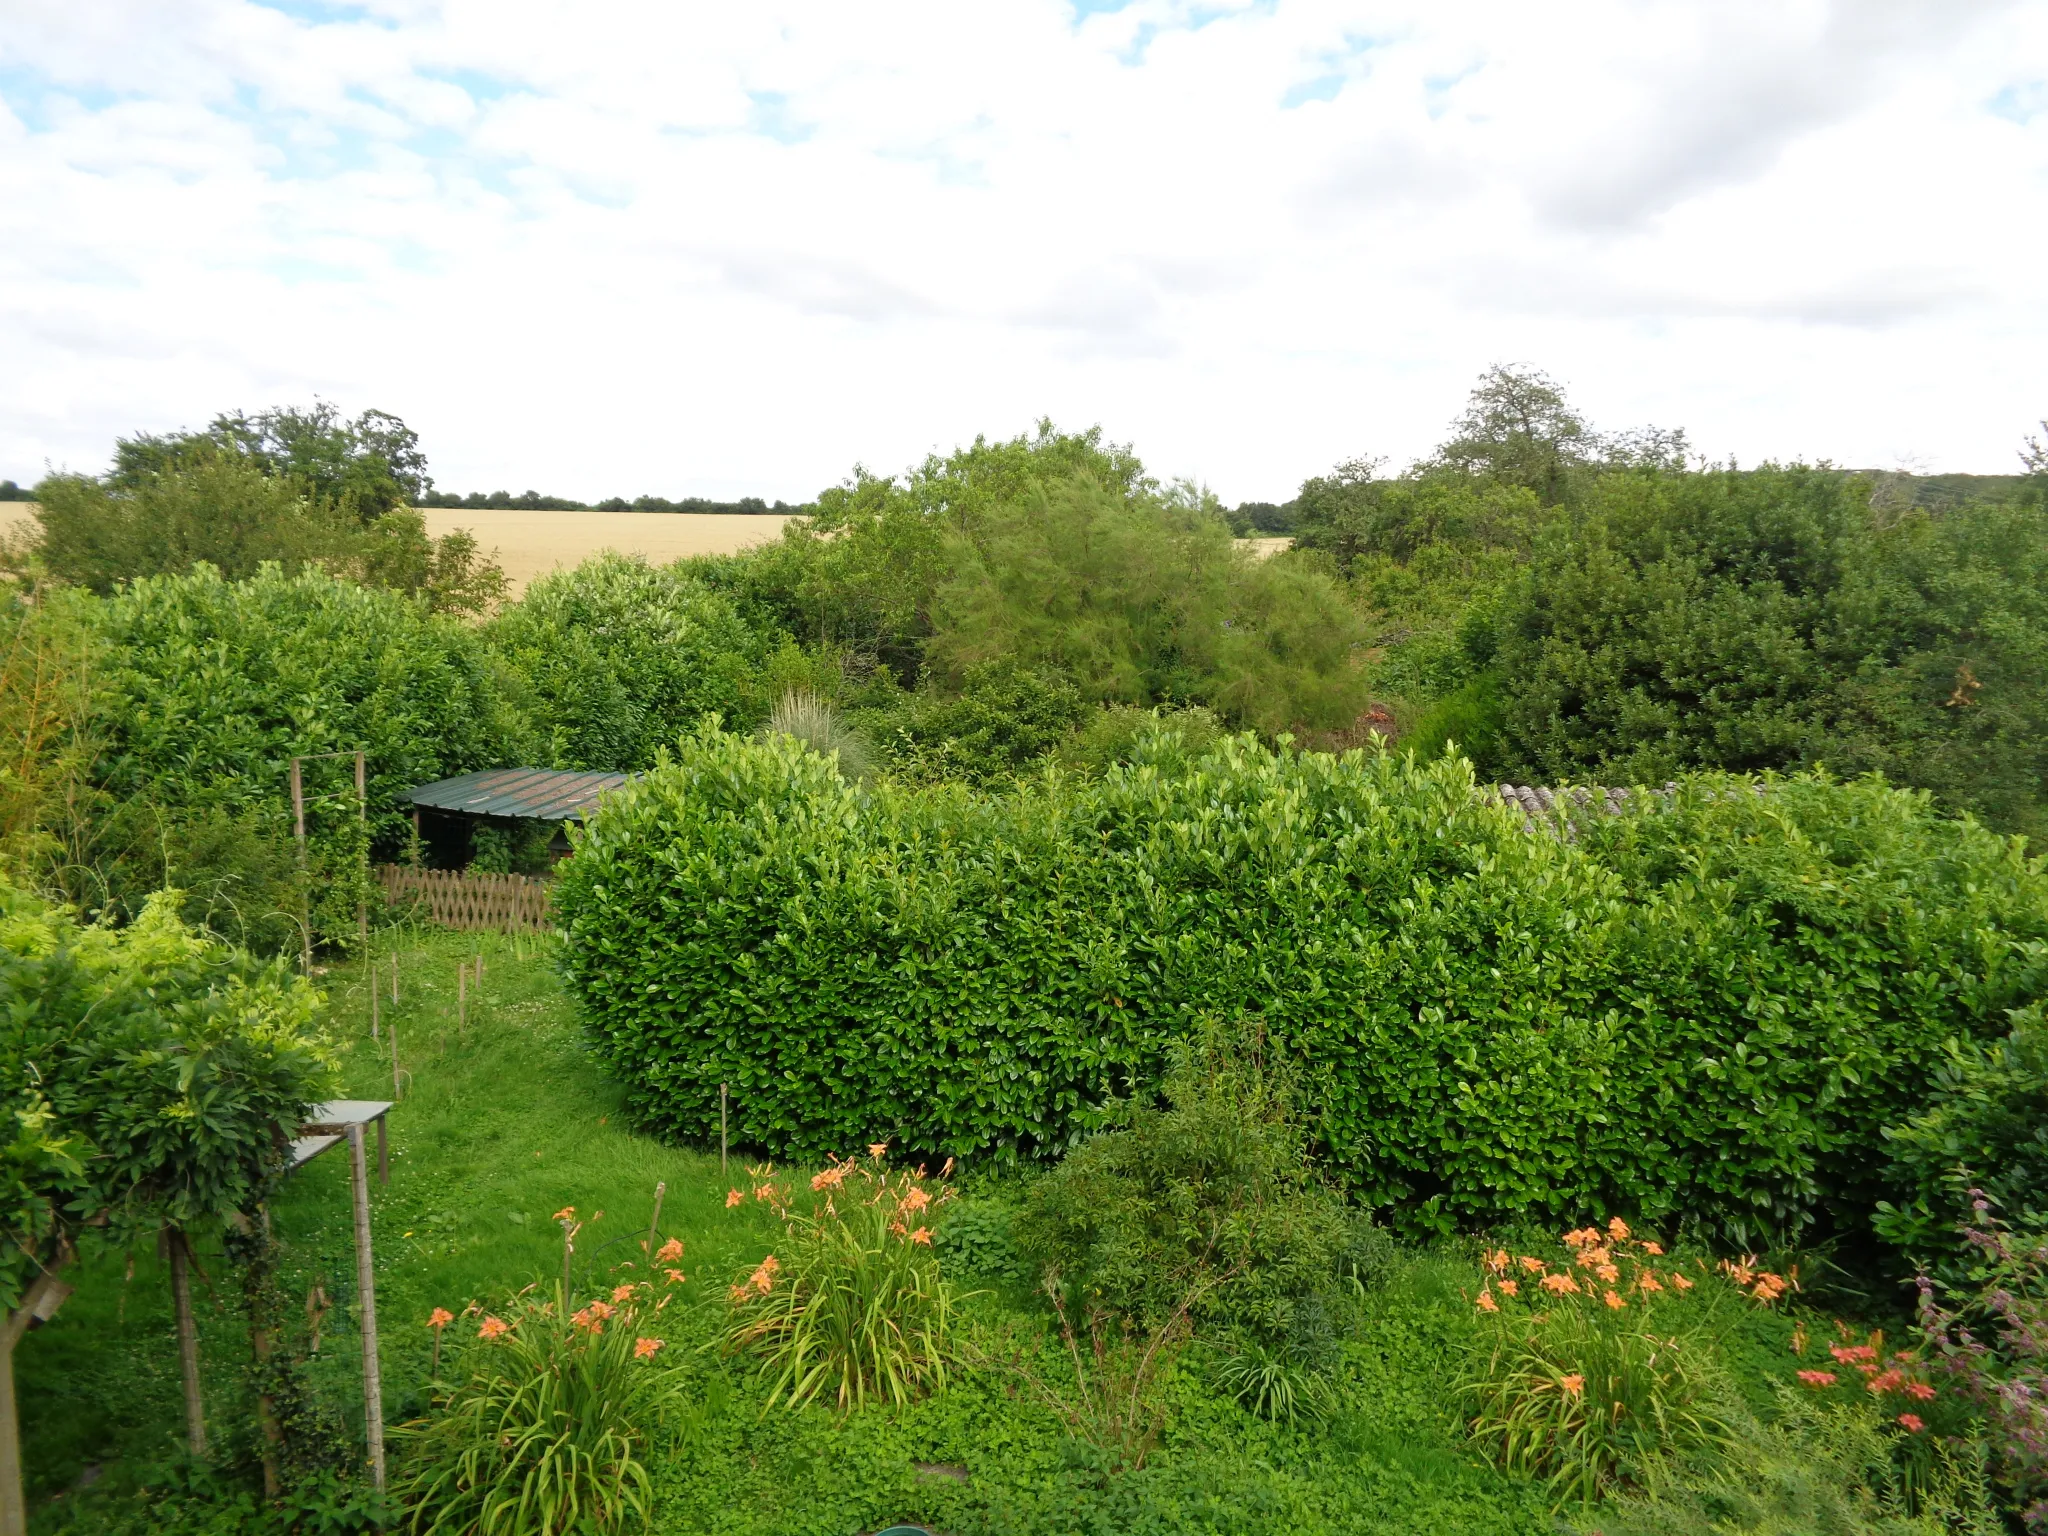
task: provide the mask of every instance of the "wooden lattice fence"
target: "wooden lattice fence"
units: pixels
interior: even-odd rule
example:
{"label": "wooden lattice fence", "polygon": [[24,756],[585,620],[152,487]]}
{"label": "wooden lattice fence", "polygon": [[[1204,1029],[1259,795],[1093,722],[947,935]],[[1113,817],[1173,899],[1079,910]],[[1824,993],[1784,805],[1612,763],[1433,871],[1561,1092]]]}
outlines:
{"label": "wooden lattice fence", "polygon": [[550,932],[550,881],[513,874],[479,874],[384,865],[377,870],[388,905],[397,913],[455,929],[483,929],[511,932]]}

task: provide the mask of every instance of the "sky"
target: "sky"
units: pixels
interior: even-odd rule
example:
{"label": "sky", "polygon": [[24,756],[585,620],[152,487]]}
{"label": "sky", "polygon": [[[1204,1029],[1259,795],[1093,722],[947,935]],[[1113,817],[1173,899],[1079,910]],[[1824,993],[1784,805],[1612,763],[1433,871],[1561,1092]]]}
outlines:
{"label": "sky", "polygon": [[104,467],[116,435],[202,425],[220,410],[324,400],[396,412],[417,430],[443,490],[806,499],[860,465],[888,473],[983,434],[1098,424],[1162,476],[1203,480],[1227,501],[1286,498],[1303,478],[1360,455],[1406,463],[1440,442],[1478,373],[1496,361],[1544,368],[1597,427],[1682,426],[1709,456],[2009,474],[2048,401],[2048,5],[2036,0],[964,0],[580,0],[90,0],[0,0],[0,478]]}

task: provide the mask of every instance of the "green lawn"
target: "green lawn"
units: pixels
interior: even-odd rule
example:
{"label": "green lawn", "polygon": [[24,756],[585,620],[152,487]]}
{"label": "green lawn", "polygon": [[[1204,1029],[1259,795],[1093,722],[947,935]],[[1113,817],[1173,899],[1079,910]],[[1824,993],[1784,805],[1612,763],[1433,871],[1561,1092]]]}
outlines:
{"label": "green lawn", "polygon": [[[691,1371],[730,1380],[728,1403],[696,1443],[658,1456],[656,1530],[729,1536],[844,1536],[911,1519],[954,1533],[1209,1531],[1519,1533],[1552,1528],[1542,1497],[1474,1460],[1455,1431],[1449,1381],[1472,1322],[1469,1261],[1448,1253],[1409,1257],[1378,1293],[1345,1351],[1341,1411],[1315,1430],[1276,1427],[1248,1415],[1204,1387],[1202,1350],[1192,1349],[1169,1387],[1175,1411],[1165,1441],[1145,1470],[1113,1476],[1005,1374],[970,1371],[948,1392],[906,1411],[765,1413],[744,1364],[696,1354]],[[716,1154],[665,1146],[622,1125],[616,1094],[585,1055],[543,944],[485,937],[486,983],[464,1034],[455,1029],[455,967],[479,945],[460,935],[415,933],[382,940],[400,958],[402,1003],[384,1008],[413,1081],[391,1119],[392,1183],[372,1191],[386,1412],[392,1422],[418,1412],[429,1359],[428,1314],[559,1275],[562,1246],[550,1213],[567,1204],[588,1216],[578,1286],[594,1286],[614,1264],[638,1259],[658,1180],[667,1184],[661,1231],[684,1240],[689,1305],[675,1321],[679,1356],[716,1326],[726,1286],[769,1249],[773,1216],[752,1202],[728,1212]],[[78,1271],[79,1291],[55,1324],[28,1339],[18,1356],[37,1529],[93,1529],[139,1467],[174,1450],[181,1429],[166,1282],[153,1253],[98,1255]],[[346,1149],[335,1149],[296,1175],[273,1209],[293,1299],[321,1284],[331,1301],[315,1376],[329,1402],[359,1403]],[[325,976],[350,1096],[390,1097],[390,1061],[370,1040],[363,969],[352,965]],[[203,1344],[217,1436],[235,1422],[236,1374],[247,1345],[227,1307],[232,1276],[214,1253],[201,1289]],[[991,1293],[969,1304],[981,1322],[1032,1324]],[[73,1492],[90,1466],[106,1470],[91,1493]]]}

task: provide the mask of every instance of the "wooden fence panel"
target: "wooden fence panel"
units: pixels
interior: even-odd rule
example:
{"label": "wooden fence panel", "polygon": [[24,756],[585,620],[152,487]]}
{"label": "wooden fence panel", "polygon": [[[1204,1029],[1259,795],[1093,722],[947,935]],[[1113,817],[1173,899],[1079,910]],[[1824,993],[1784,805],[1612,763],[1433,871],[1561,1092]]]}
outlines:
{"label": "wooden fence panel", "polygon": [[377,871],[388,905],[398,913],[451,928],[543,933],[551,931],[550,881],[512,874],[478,874],[383,865]]}

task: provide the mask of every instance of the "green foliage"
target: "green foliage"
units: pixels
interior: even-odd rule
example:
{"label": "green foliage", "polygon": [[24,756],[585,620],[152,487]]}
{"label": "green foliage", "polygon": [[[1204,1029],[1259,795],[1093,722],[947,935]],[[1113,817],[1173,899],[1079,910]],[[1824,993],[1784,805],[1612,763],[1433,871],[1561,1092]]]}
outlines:
{"label": "green foliage", "polygon": [[281,1174],[288,1142],[279,1132],[296,1128],[326,1082],[330,1064],[314,1021],[316,994],[284,969],[190,933],[177,921],[170,892],[150,902],[127,930],[80,929],[67,915],[0,887],[0,1083],[9,1141],[0,1170],[6,1241],[0,1252],[0,1306],[14,1306],[37,1271],[67,1263],[87,1223],[119,1241],[163,1226],[202,1226],[254,1208]]}
{"label": "green foliage", "polygon": [[811,1179],[809,1195],[771,1179],[754,1190],[781,1215],[784,1229],[777,1249],[730,1291],[734,1315],[724,1337],[728,1350],[759,1355],[762,1372],[773,1380],[767,1404],[795,1409],[816,1399],[829,1399],[842,1413],[873,1402],[897,1407],[947,1385],[955,1300],[934,1253],[931,1228],[951,1190],[911,1169],[888,1172],[878,1146],[872,1162],[834,1161]]}
{"label": "green foliage", "polygon": [[1310,479],[1301,486],[1295,547],[1324,552],[1347,578],[1358,574],[1373,556],[1403,568],[1430,549],[1524,550],[1543,519],[1537,495],[1526,487],[1438,474],[1383,479],[1378,460],[1356,460],[1337,466],[1329,475]]}
{"label": "green foliage", "polygon": [[1061,1152],[1113,1095],[1150,1091],[1173,1041],[1204,1019],[1261,1019],[1274,1058],[1312,1062],[1325,1078],[1318,1131],[1334,1169],[1371,1207],[1392,1206],[1413,1230],[1622,1209],[1659,1219],[1680,1213],[1742,1241],[1824,1220],[1860,1226],[1885,1187],[1882,1127],[1906,1116],[1951,1038],[1993,1038],[2042,986],[2048,871],[2009,841],[1939,816],[1923,796],[1812,776],[1751,784],[1708,776],[1562,838],[1481,797],[1461,762],[1272,752],[1238,738],[1190,764],[1175,750],[1091,780],[1031,780],[998,797],[882,785],[861,793],[793,743],[748,742],[708,729],[606,804],[558,884],[567,976],[596,1049],[647,1124],[699,1141],[718,1124],[717,1084],[731,1083],[733,1135],[743,1145],[808,1155],[892,1133],[919,1151],[1001,1157]]}
{"label": "green foliage", "polygon": [[1878,1411],[1866,1405],[1824,1406],[1786,1394],[1767,1421],[1730,1405],[1728,1442],[1707,1454],[1651,1460],[1641,1468],[1642,1487],[1609,1501],[1582,1527],[1588,1536],[1812,1536],[1998,1536],[2006,1527],[1991,1510],[1980,1459],[1965,1445],[1941,1448],[1918,1496],[1908,1494],[1891,1449],[1896,1436],[1883,1428]]}
{"label": "green foliage", "polygon": [[1253,1341],[1225,1359],[1215,1373],[1216,1383],[1229,1397],[1263,1419],[1293,1423],[1325,1417],[1332,1407],[1332,1394],[1327,1378],[1315,1372],[1290,1352]]}
{"label": "green foliage", "polygon": [[416,437],[399,419],[373,410],[349,423],[323,402],[310,410],[277,409],[250,418],[238,412],[220,416],[206,432],[120,440],[113,468],[104,477],[53,474],[37,488],[39,534],[27,556],[47,573],[105,594],[127,579],[185,572],[204,562],[234,579],[251,576],[269,562],[295,572],[312,566],[419,597],[436,610],[478,613],[503,596],[506,578],[465,530],[432,540],[420,515],[408,506],[428,484]]}
{"label": "green foliage", "polygon": [[893,771],[918,780],[959,779],[976,784],[999,783],[1060,745],[1091,713],[1078,691],[1063,675],[1001,660],[969,668],[957,696],[932,691],[901,695],[888,706],[861,713],[863,726],[883,747]]}
{"label": "green foliage", "polygon": [[1020,1250],[1043,1269],[1056,1271],[1093,1304],[1152,1327],[1185,1310],[1196,1323],[1227,1318],[1274,1338],[1286,1331],[1294,1310],[1333,1287],[1351,1221],[1340,1198],[1311,1175],[1305,1133],[1294,1108],[1299,1091],[1290,1070],[1261,1063],[1258,1040],[1234,1041],[1211,1021],[1195,1037],[1171,1043],[1158,1106],[1141,1097],[1110,1104],[1103,1115],[1110,1128],[1075,1147],[1050,1174],[1034,1182],[1016,1231]]}
{"label": "green foliage", "polygon": [[[97,859],[74,869],[67,883],[81,906],[131,913],[147,891],[173,883],[193,891],[192,915],[232,922],[251,941],[294,948],[298,907],[291,851],[290,757],[366,751],[368,847],[389,856],[411,833],[401,794],[413,785],[520,758],[524,723],[509,704],[496,667],[472,629],[393,593],[367,589],[314,571],[291,576],[271,566],[246,581],[228,581],[212,570],[136,581],[108,600],[75,597],[101,650],[96,681],[97,785],[106,798],[94,831]],[[306,764],[317,935],[346,943],[352,935],[364,847],[349,759]]]}
{"label": "green foliage", "polygon": [[2012,1032],[1997,1040],[1952,1040],[1931,1073],[1920,1108],[1884,1131],[1891,1165],[1887,1179],[1900,1195],[1879,1205],[1874,1226],[1881,1237],[1922,1266],[1940,1262],[1949,1270],[1962,1250],[1959,1230],[1973,1221],[1971,1190],[1977,1189],[2024,1227],[2048,1231],[2048,1054],[2048,1030],[2039,1004],[2014,1012]]}
{"label": "green foliage", "polygon": [[1141,760],[1163,765],[1170,762],[1182,767],[1214,751],[1227,733],[1214,712],[1200,705],[1175,710],[1159,706],[1109,705],[1088,714],[1079,729],[1060,744],[1052,755],[1062,768],[1083,774],[1100,776],[1116,766],[1129,766]]}
{"label": "green foliage", "polygon": [[765,715],[768,702],[754,684],[770,638],[744,624],[730,602],[679,567],[653,567],[640,557],[606,553],[575,568],[537,578],[520,601],[502,610],[486,630],[490,646],[523,677],[535,698],[544,758],[555,767],[593,771],[631,771],[651,766],[658,751],[710,713],[744,725]]}
{"label": "green foliage", "polygon": [[565,1536],[586,1531],[612,1531],[647,1520],[652,1483],[647,1463],[651,1438],[663,1416],[677,1407],[679,1375],[662,1357],[653,1287],[643,1281],[576,1310],[559,1287],[549,1301],[525,1292],[502,1305],[503,1317],[470,1308],[483,1319],[455,1368],[457,1381],[437,1396],[432,1414],[392,1432],[403,1459],[393,1495],[406,1508],[405,1529],[421,1536]]}
{"label": "green foliage", "polygon": [[1915,512],[1879,528],[1862,479],[1830,470],[1797,467],[1680,475],[1607,475],[1592,485],[1584,514],[1542,540],[1527,578],[1500,615],[1500,669],[1506,714],[1505,743],[1520,771],[1544,780],[1597,778],[1654,784],[1685,768],[1765,769],[1821,762],[1852,773],[1875,768],[2011,829],[2038,829],[2048,749],[2048,510],[2015,504],[1959,508],[1938,518]]}

